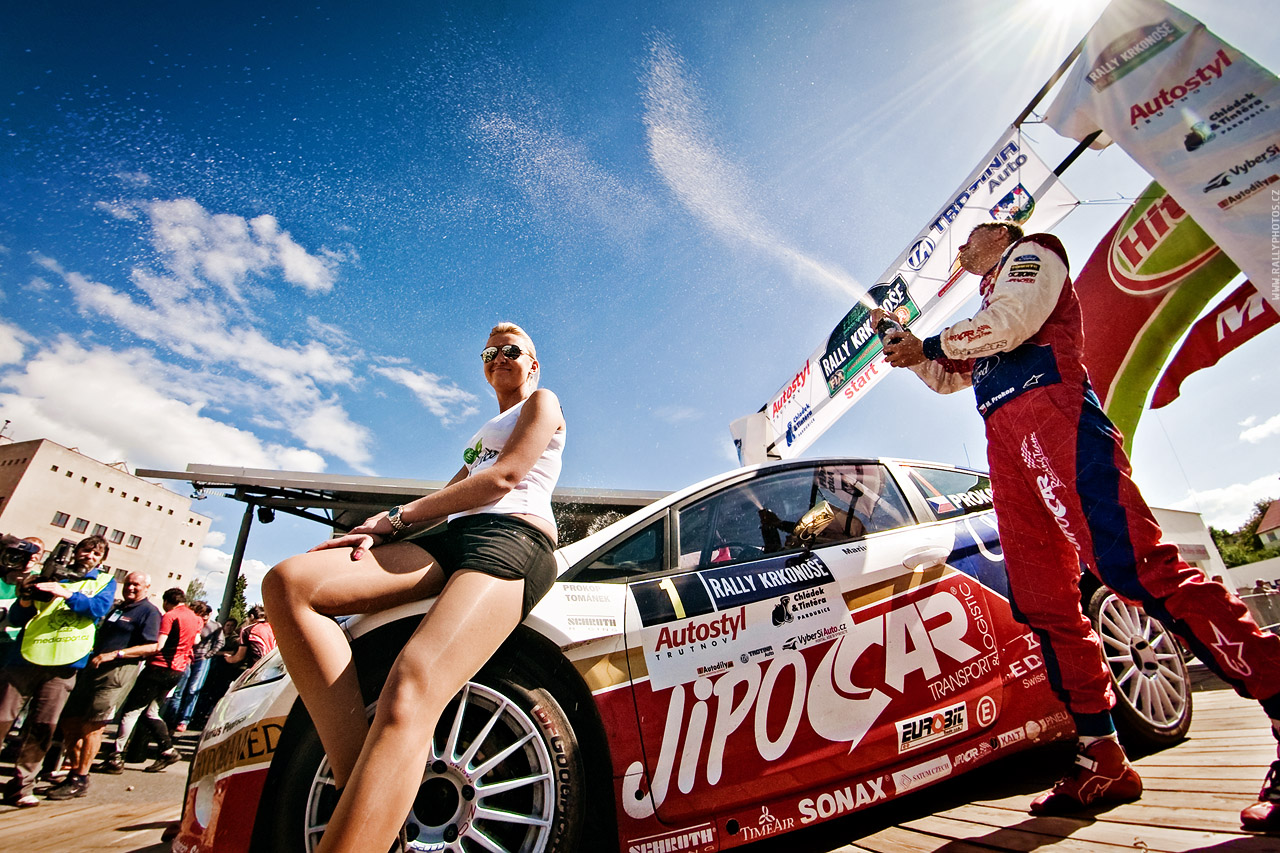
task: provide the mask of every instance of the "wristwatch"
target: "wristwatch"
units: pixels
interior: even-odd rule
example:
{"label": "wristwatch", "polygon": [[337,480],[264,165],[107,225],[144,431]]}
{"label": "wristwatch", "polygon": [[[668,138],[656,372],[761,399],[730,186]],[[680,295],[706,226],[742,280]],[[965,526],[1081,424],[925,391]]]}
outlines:
{"label": "wristwatch", "polygon": [[402,520],[401,516],[402,506],[397,505],[388,512],[387,518],[394,531],[400,532],[408,528],[408,524]]}

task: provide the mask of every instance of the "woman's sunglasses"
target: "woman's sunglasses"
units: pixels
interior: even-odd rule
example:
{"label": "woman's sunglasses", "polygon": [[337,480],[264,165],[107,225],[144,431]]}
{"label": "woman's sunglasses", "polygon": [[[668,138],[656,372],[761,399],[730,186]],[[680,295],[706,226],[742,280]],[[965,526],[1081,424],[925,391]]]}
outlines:
{"label": "woman's sunglasses", "polygon": [[481,355],[483,363],[490,363],[495,359],[500,351],[508,360],[514,360],[520,357],[524,352],[518,345],[509,344],[498,347],[491,346],[482,350]]}

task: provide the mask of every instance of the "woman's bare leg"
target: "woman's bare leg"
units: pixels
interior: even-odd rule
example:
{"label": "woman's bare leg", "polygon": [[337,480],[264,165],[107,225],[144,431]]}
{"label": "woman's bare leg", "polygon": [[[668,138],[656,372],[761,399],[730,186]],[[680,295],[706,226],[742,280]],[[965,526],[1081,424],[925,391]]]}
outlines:
{"label": "woman's bare leg", "polygon": [[262,582],[263,597],[282,656],[324,746],[338,787],[345,785],[363,745],[369,727],[347,637],[331,616],[378,611],[432,596],[443,587],[444,574],[429,553],[412,544],[394,543],[371,549],[361,560],[350,560],[350,549],[343,548],[310,552],[287,559],[275,567]]}
{"label": "woman's bare leg", "polygon": [[426,618],[398,656],[381,695],[372,728],[316,853],[384,853],[393,842],[413,802],[430,755],[432,735],[445,706],[492,655],[520,622],[525,581],[495,578],[475,571],[459,571],[451,578]]}

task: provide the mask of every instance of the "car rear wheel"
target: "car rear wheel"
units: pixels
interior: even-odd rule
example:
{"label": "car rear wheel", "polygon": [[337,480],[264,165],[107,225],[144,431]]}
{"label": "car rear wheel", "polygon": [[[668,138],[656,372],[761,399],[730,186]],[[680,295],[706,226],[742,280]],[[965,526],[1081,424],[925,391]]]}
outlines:
{"label": "car rear wheel", "polygon": [[1089,602],[1089,616],[1102,641],[1104,658],[1109,669],[1117,699],[1113,714],[1117,727],[1126,743],[1141,748],[1164,748],[1183,739],[1189,729],[1192,713],[1191,683],[1177,639],[1139,607],[1126,602],[1103,586],[1095,591]]}
{"label": "car rear wheel", "polygon": [[[573,728],[550,690],[518,683],[507,668],[497,675],[483,671],[466,685],[444,711],[434,733],[432,753],[403,829],[411,850],[489,851],[502,850],[512,853],[553,853],[576,850],[584,821],[581,805],[585,796],[585,771]],[[265,808],[259,818],[274,821],[268,834],[271,850],[309,853],[316,847],[336,803],[330,768],[309,716],[295,714],[275,760],[282,763],[282,786],[274,813]],[[370,716],[376,711],[376,701],[369,705]]]}

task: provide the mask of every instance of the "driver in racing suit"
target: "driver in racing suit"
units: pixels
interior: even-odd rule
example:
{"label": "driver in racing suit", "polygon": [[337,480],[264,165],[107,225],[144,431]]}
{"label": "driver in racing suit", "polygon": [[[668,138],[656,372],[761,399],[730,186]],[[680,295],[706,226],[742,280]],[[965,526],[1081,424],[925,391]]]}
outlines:
{"label": "driver in racing suit", "polygon": [[[1099,638],[1081,609],[1079,586],[1081,561],[1116,593],[1139,604],[1185,640],[1198,656],[1241,694],[1260,700],[1280,739],[1280,637],[1261,633],[1239,598],[1180,559],[1176,546],[1161,543],[1161,530],[1132,480],[1119,433],[1103,412],[1084,368],[1081,309],[1069,276],[1066,252],[1057,238],[1043,233],[1025,237],[1015,223],[992,222],[977,226],[959,253],[965,270],[981,276],[981,310],[924,341],[907,331],[888,333],[884,353],[892,366],[912,368],[932,389],[946,394],[972,385],[985,421],[992,486],[1015,614],[1041,639],[1049,680],[1072,714],[1080,739],[1076,764],[1064,779],[1030,805],[1035,814],[1066,813],[1094,805],[1131,801],[1141,796],[1142,784],[1117,742],[1110,711],[1115,701]],[[1242,823],[1249,829],[1280,829],[1280,759],[1273,764],[1258,802],[1242,811]]]}

